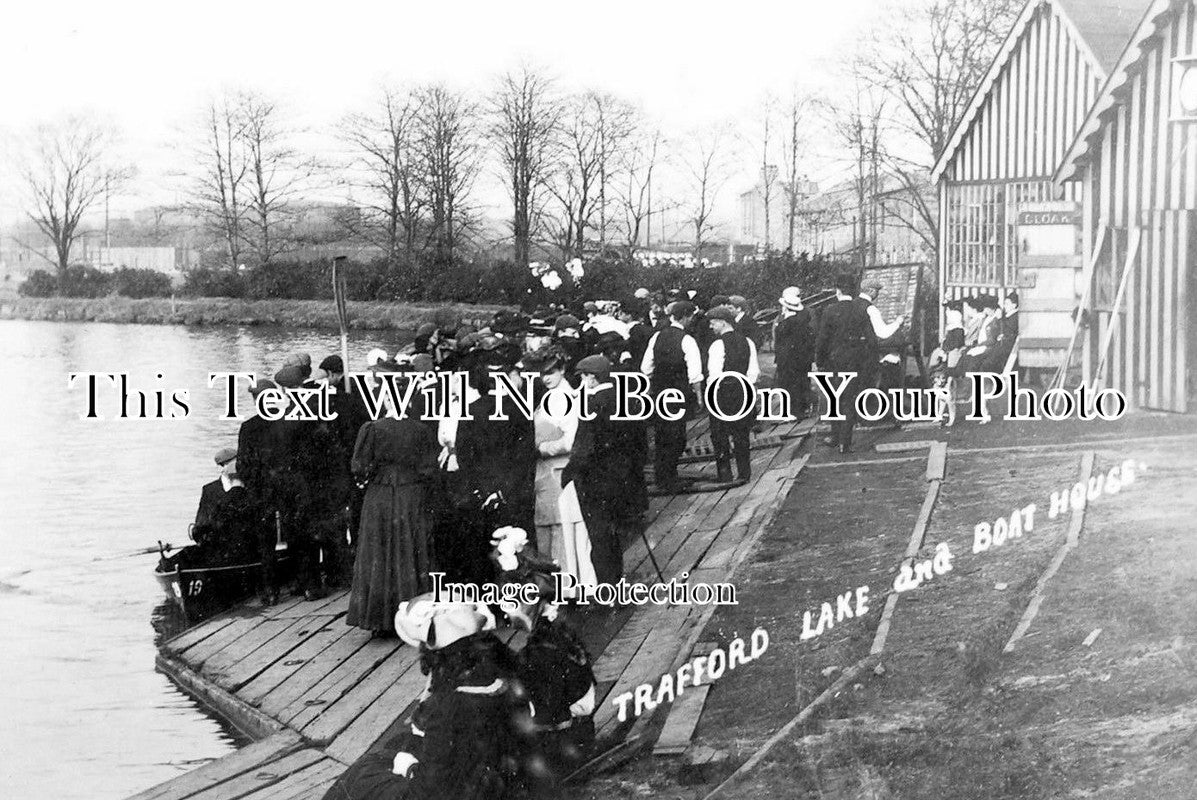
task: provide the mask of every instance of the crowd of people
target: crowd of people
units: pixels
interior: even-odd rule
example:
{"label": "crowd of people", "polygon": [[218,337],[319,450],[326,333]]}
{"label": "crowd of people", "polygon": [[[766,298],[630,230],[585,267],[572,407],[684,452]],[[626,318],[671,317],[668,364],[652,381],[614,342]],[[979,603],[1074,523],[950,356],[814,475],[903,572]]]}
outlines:
{"label": "crowd of people", "polygon": [[[762,379],[759,352],[768,339],[775,357],[774,383],[789,397],[788,419],[818,412],[810,371],[856,372],[847,394],[901,383],[902,317],[886,321],[876,304],[882,287],[846,277],[813,308],[796,286],[783,290],[769,331],[758,324],[745,297],[638,290],[629,297],[525,314],[500,311],[488,325],[447,330],[426,324],[403,352],[369,351],[359,378],[347,381],[342,357],[329,354],[314,367],[308,354],[296,354],[248,389],[255,398],[267,389],[331,386],[333,419],[251,417],[241,424],[236,447],[217,452],[218,478],[204,487],[192,535],[206,558],[260,559],[263,602],[273,605],[280,595],[275,566],[283,542],[294,570],[294,592],[312,600],[333,587],[349,586],[348,624],[416,646],[429,681],[410,729],[357,762],[327,794],[336,800],[394,797],[496,797],[509,785],[542,794],[586,758],[593,735],[594,682],[590,657],[578,636],[555,617],[554,574],[567,572],[579,586],[618,582],[623,576],[623,549],[642,533],[649,494],[686,491],[678,466],[687,444],[687,425],[713,401],[726,413],[709,417],[719,486],[751,478],[750,439],[754,413],[726,422],[727,409],[755,408],[751,391]],[[986,297],[962,302],[959,326],[950,304],[948,332],[939,356],[957,367],[983,368],[1009,355],[1008,340],[1017,335],[1016,296],[1010,296],[1003,314]],[[432,572],[455,584],[536,583],[541,589],[537,604],[497,608],[433,596]],[[682,414],[631,421],[616,413],[613,373],[639,373],[653,398],[671,390],[681,397]],[[498,379],[520,393],[532,379],[533,415],[499,411]],[[498,612],[530,633],[525,648],[512,653],[492,634]],[[851,410],[824,442],[846,452],[851,448],[854,420]],[[469,401],[463,418],[436,413],[444,400]],[[393,401],[414,381],[413,404],[400,416]],[[442,373],[465,374],[465,382],[438,381]],[[580,415],[580,391],[587,393],[588,417]],[[382,391],[383,380],[392,381],[399,394]]]}

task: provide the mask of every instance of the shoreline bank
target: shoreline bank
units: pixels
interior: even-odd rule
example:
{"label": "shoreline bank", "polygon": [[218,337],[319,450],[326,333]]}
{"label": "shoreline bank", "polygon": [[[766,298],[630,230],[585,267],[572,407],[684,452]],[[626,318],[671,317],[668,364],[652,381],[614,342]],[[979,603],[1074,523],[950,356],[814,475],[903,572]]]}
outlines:
{"label": "shoreline bank", "polygon": [[[330,330],[338,330],[335,306],[331,300],[246,300],[230,298],[150,298],[138,299],[114,296],[102,298],[50,298],[6,297],[0,300],[0,319],[43,321],[88,322],[198,326],[226,325],[247,326],[283,326]],[[351,328],[355,330],[414,330],[427,321],[452,328],[463,322],[488,321],[502,305],[456,303],[426,304],[387,302],[350,301],[347,305]]]}

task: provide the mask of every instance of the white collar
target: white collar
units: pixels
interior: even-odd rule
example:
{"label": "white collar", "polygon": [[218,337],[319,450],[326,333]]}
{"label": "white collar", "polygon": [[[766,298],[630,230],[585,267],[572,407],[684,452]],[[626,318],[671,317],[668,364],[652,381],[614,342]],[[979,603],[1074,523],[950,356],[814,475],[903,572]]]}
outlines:
{"label": "white collar", "polygon": [[244,483],[237,477],[232,478],[222,473],[219,477],[225,492],[231,491],[232,488],[237,487],[243,487]]}

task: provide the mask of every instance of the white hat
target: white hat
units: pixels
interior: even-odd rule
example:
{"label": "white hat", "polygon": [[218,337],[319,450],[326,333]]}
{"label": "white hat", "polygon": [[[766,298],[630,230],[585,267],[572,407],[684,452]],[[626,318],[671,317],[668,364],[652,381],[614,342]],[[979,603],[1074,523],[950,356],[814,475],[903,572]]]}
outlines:
{"label": "white hat", "polygon": [[387,352],[381,348],[375,348],[370,350],[366,357],[367,367],[371,367],[381,361],[387,360],[388,356]]}
{"label": "white hat", "polygon": [[780,304],[790,310],[798,310],[802,308],[801,293],[798,287],[791,286],[784,289],[779,300]]}
{"label": "white hat", "polygon": [[495,629],[496,623],[494,616],[486,605],[459,602],[435,601],[433,593],[425,593],[400,604],[394,620],[396,632],[403,641],[415,648],[423,644],[433,649],[439,649],[475,633]]}

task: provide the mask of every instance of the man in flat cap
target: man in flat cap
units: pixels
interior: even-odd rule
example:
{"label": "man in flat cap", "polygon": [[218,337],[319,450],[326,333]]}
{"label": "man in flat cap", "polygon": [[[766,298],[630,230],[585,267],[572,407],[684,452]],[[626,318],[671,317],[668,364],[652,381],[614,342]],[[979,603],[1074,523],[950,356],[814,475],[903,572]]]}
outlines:
{"label": "man in flat cap", "polygon": [[215,517],[220,506],[226,502],[235,489],[244,490],[244,484],[237,476],[237,449],[229,447],[225,447],[218,450],[215,456],[215,462],[219,470],[218,478],[203,486],[194,524],[196,528],[210,524]]}
{"label": "man in flat cap", "polygon": [[679,391],[686,400],[685,405],[687,414],[676,420],[669,420],[659,415],[653,420],[655,484],[662,492],[676,492],[679,488],[677,466],[686,444],[686,416],[700,409],[703,384],[703,361],[699,345],[693,336],[686,332],[686,325],[694,317],[695,307],[689,300],[674,300],[666,309],[671,323],[651,337],[641,364],[641,371],[650,379],[650,390],[656,398],[668,389]]}
{"label": "man in flat cap", "polygon": [[[708,405],[711,438],[715,450],[718,480],[726,483],[732,480],[731,458],[734,453],[738,480],[746,481],[751,477],[750,466],[749,437],[755,417],[755,391],[745,388],[745,381],[754,388],[760,375],[756,346],[736,325],[734,308],[719,305],[707,314],[716,338],[708,350],[708,386],[712,387],[713,395],[709,400],[717,405],[717,409]],[[738,419],[720,419],[719,416],[737,417],[744,408],[748,411]]]}
{"label": "man in flat cap", "polygon": [[611,362],[603,355],[592,355],[581,360],[576,367],[582,379],[581,390],[587,393],[587,408],[593,417],[580,419],[569,461],[562,474],[561,480],[563,488],[574,482],[591,546],[591,559],[597,581],[601,583],[616,583],[623,574],[620,522],[626,517],[627,488],[625,478],[626,455],[623,451],[620,430],[611,418],[616,409],[615,389],[610,381]]}

